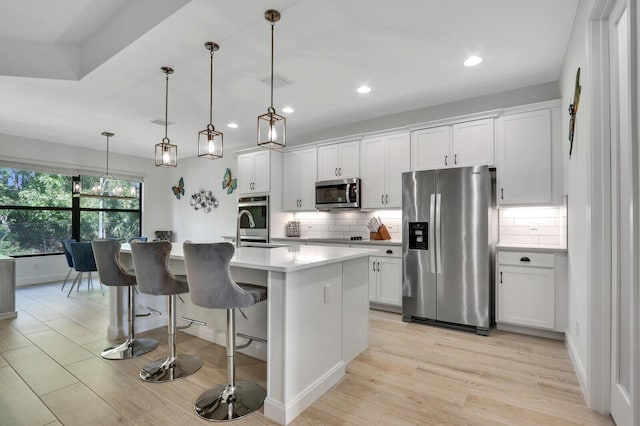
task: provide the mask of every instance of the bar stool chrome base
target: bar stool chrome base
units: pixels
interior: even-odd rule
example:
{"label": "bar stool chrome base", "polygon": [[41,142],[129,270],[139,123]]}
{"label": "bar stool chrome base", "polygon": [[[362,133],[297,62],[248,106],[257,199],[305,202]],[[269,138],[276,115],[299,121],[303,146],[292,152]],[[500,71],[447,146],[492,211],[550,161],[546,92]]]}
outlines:
{"label": "bar stool chrome base", "polygon": [[196,414],[203,419],[211,421],[228,421],[238,419],[248,415],[258,410],[263,404],[266,397],[266,390],[255,382],[239,381],[233,390],[229,384],[220,384],[206,391],[199,396],[194,407]]}
{"label": "bar stool chrome base", "polygon": [[181,355],[173,358],[169,357],[154,361],[142,368],[139,375],[142,380],[154,383],[160,383],[178,380],[186,377],[194,373],[200,369],[202,365],[202,361],[199,357],[191,355]]}
{"label": "bar stool chrome base", "polygon": [[155,349],[158,345],[158,340],[147,338],[136,338],[134,339],[128,339],[122,343],[104,349],[101,354],[103,358],[111,360],[117,360],[128,359],[142,355]]}

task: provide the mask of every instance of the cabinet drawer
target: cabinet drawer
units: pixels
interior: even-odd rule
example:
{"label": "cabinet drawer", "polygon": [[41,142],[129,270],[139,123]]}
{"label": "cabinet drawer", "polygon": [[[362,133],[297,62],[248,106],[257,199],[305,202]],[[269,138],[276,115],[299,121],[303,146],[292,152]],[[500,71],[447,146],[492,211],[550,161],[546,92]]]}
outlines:
{"label": "cabinet drawer", "polygon": [[[498,263],[501,265],[513,265],[524,266],[545,267],[552,268],[555,266],[554,255],[549,253],[521,252],[499,251],[498,256]],[[529,258],[529,262],[525,260]]]}
{"label": "cabinet drawer", "polygon": [[370,255],[372,256],[387,257],[393,257],[400,258],[402,255],[402,246],[381,246],[366,244],[359,244],[351,244],[351,247],[357,248],[361,248],[376,249],[377,253]]}

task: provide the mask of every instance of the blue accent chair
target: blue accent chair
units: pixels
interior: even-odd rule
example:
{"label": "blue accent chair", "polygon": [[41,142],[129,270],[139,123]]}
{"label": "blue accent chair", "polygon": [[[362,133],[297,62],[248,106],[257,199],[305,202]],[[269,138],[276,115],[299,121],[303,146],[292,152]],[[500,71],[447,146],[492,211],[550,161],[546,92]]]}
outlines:
{"label": "blue accent chair", "polygon": [[72,238],[70,239],[62,239],[61,241],[66,260],[69,267],[69,271],[68,272],[61,288],[61,291],[63,291],[69,277],[74,270],[74,266],[73,261],[70,250],[69,243],[77,241]]}
{"label": "blue accent chair", "polygon": [[128,239],[128,243],[131,243],[133,241],[147,242],[148,238],[146,237],[131,237]]}
{"label": "blue accent chair", "polygon": [[74,269],[79,273],[73,283],[71,288],[68,293],[68,298],[77,282],[77,290],[78,290],[81,282],[83,273],[88,272],[88,289],[93,290],[92,276],[92,272],[97,272],[97,268],[91,242],[70,242],[69,245],[71,255],[73,261]]}

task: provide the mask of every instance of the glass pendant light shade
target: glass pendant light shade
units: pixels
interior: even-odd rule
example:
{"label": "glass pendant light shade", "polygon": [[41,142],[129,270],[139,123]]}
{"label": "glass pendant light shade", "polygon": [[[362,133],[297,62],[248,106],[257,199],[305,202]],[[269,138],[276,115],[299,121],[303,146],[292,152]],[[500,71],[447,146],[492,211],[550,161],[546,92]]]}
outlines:
{"label": "glass pendant light shade", "polygon": [[171,144],[169,138],[163,138],[162,142],[155,145],[155,165],[162,167],[177,167],[177,145]]}
{"label": "glass pendant light shade", "polygon": [[223,158],[223,133],[216,131],[213,125],[208,125],[207,129],[203,130],[198,133],[198,156],[211,159]]}
{"label": "glass pendant light shade", "polygon": [[280,20],[281,14],[276,10],[270,10],[265,11],[265,19],[271,23],[271,102],[266,114],[260,115],[257,122],[257,145],[270,149],[279,148],[284,148],[286,145],[286,118],[277,114],[273,105],[273,92],[274,88],[273,84],[274,70],[274,23]]}
{"label": "glass pendant light shade", "polygon": [[160,68],[166,75],[165,108],[165,135],[161,142],[155,145],[155,165],[161,167],[177,167],[177,145],[171,144],[170,140],[167,136],[168,118],[168,85],[169,75],[175,71],[171,68],[166,66]]}
{"label": "glass pendant light shade", "polygon": [[205,47],[210,53],[210,119],[209,123],[204,130],[198,132],[198,156],[203,158],[214,159],[223,158],[223,133],[216,131],[212,121],[213,101],[213,53],[219,49],[219,44],[212,42],[206,42]]}
{"label": "glass pendant light shade", "polygon": [[258,117],[258,146],[272,149],[275,148],[284,148],[286,145],[286,118],[277,114],[273,108],[269,108],[268,112]]}
{"label": "glass pendant light shade", "polygon": [[80,176],[73,176],[72,179],[72,196],[75,197],[79,197],[81,193],[81,185]]}

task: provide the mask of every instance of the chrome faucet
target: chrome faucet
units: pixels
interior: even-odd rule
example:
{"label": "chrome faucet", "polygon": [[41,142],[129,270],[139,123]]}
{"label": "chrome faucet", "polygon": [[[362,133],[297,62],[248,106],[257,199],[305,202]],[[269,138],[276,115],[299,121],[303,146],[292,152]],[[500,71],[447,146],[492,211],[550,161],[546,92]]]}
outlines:
{"label": "chrome faucet", "polygon": [[240,225],[242,216],[246,214],[248,218],[250,227],[253,228],[255,227],[255,222],[253,217],[249,210],[243,209],[238,213],[237,222],[236,246],[237,247],[241,247],[240,229]]}

